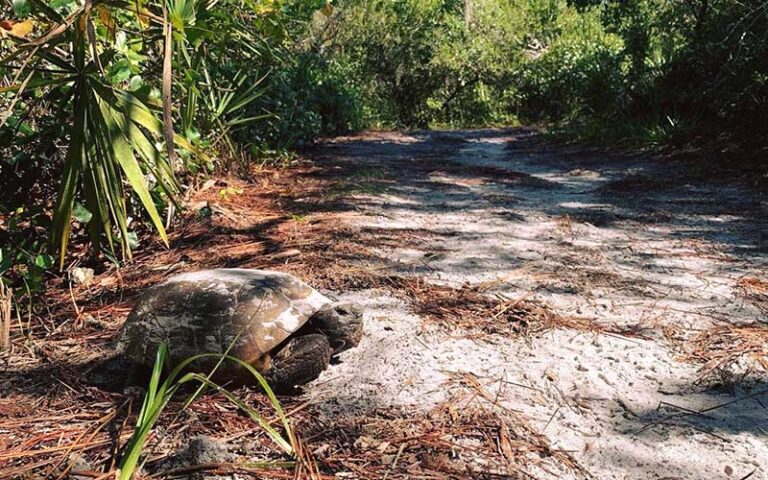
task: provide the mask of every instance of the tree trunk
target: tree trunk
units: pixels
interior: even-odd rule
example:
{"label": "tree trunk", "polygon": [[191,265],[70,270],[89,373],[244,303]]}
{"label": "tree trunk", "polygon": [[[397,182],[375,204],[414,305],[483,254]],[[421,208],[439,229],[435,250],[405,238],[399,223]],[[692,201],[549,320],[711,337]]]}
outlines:
{"label": "tree trunk", "polygon": [[473,0],[464,0],[464,17],[466,26],[468,27],[471,25],[473,18]]}

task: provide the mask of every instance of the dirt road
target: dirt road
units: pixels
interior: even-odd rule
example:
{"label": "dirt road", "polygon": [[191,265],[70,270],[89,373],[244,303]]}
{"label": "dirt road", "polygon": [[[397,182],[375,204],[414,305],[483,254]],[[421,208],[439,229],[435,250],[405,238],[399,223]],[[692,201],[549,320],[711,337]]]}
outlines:
{"label": "dirt road", "polygon": [[[768,265],[768,203],[755,192],[699,172],[683,163],[549,146],[522,130],[413,134],[375,134],[333,141],[309,152],[318,166],[345,165],[356,173],[340,186],[336,211],[343,222],[373,237],[372,260],[360,260],[360,267],[449,287],[476,287],[489,297],[539,302],[582,327],[563,327],[522,335],[503,325],[495,332],[478,334],[468,327],[427,323],[407,291],[366,290],[338,295],[365,303],[369,310],[367,335],[360,349],[350,351],[309,390],[309,399],[330,418],[393,408],[424,412],[449,399],[470,377],[488,406],[513,414],[548,439],[553,450],[567,455],[584,470],[538,461],[523,469],[536,478],[661,479],[768,478],[768,399],[759,362],[768,348],[763,334],[752,349],[740,335],[760,335],[759,320],[766,320],[764,297],[760,294]],[[398,241],[386,241],[395,230],[403,233]],[[488,471],[504,471],[501,465],[489,464]]]}
{"label": "dirt road", "polygon": [[[557,146],[522,129],[419,134],[373,133],[327,141],[304,152],[290,168],[253,166],[246,178],[212,178],[190,194],[187,211],[170,233],[170,248],[162,248],[149,233],[134,260],[123,265],[90,263],[98,271],[89,286],[51,281],[38,314],[13,329],[14,348],[0,356],[0,478],[63,477],[69,469],[103,472],[111,470],[134,422],[142,390],[124,387],[121,373],[108,368],[115,337],[138,295],[174,273],[221,267],[276,269],[296,274],[332,296],[361,302],[366,308],[366,332],[360,347],[348,351],[301,395],[280,398],[294,425],[301,458],[285,467],[286,456],[262,430],[221,395],[206,394],[183,410],[184,397],[174,398],[156,424],[156,440],[146,447],[145,473],[164,479],[180,466],[213,478],[480,479],[768,479],[768,328],[765,323],[768,307],[768,202],[758,191],[689,163]],[[258,389],[242,387],[235,394],[269,419],[275,413]],[[191,454],[210,443],[216,456]]]}

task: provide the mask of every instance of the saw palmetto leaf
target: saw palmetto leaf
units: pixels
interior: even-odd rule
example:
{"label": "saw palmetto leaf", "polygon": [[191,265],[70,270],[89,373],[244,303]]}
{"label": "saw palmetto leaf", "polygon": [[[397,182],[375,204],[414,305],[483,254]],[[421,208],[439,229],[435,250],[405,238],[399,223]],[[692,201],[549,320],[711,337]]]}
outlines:
{"label": "saw palmetto leaf", "polygon": [[[181,187],[173,173],[182,165],[173,158],[183,158],[185,167],[190,159],[212,161],[197,145],[212,149],[220,143],[233,150],[231,132],[268,116],[240,113],[263,94],[262,79],[255,80],[243,70],[215,65],[213,78],[204,64],[212,58],[202,41],[214,34],[211,25],[221,21],[221,12],[213,13],[217,0],[109,0],[63,1],[24,0],[24,17],[13,21],[7,31],[0,66],[12,74],[4,75],[0,95],[10,100],[8,112],[0,115],[0,126],[37,107],[56,104],[58,116],[67,122],[66,135],[57,133],[66,144],[49,240],[63,269],[73,220],[84,225],[96,250],[103,248],[110,258],[116,258],[119,250],[129,259],[136,242],[130,219],[142,215],[167,245],[168,241],[162,208],[168,201],[180,207],[177,197]],[[259,54],[250,44],[264,40],[233,29],[227,33],[237,40],[238,54],[222,56],[226,62]],[[72,220],[74,204],[79,203],[92,215]],[[207,81],[178,81],[187,71],[206,71],[196,77]],[[174,121],[180,122],[183,134],[174,132]],[[245,25],[247,18],[233,20],[232,25]],[[215,132],[197,142],[202,132]],[[154,95],[157,87],[162,87],[161,95]]]}
{"label": "saw palmetto leaf", "polygon": [[58,199],[54,208],[51,238],[52,243],[58,246],[60,257],[60,265],[64,264],[65,254],[69,236],[72,212],[78,189],[85,158],[85,150],[86,100],[80,95],[76,95],[74,100],[75,104],[72,136],[65,160],[64,168],[58,194]]}
{"label": "saw palmetto leaf", "polygon": [[[101,55],[108,59],[108,53],[100,54],[88,16],[91,9],[79,7],[65,18],[39,2],[32,2],[35,17],[48,19],[52,26],[41,37],[28,41],[2,62],[13,62],[23,58],[25,66],[45,62],[59,68],[60,73],[51,72],[37,73],[23,86],[21,82],[4,87],[4,91],[11,92],[23,89],[60,88],[70,92],[72,111],[71,133],[54,211],[50,242],[59,255],[59,265],[63,267],[70,233],[73,207],[78,198],[92,215],[87,224],[89,235],[97,248],[103,243],[114,253],[116,243],[120,246],[124,257],[130,257],[131,251],[128,217],[131,213],[127,195],[133,194],[163,241],[167,244],[167,235],[156,202],[159,198],[151,193],[147,175],[153,178],[165,198],[174,202],[179,187],[170,165],[158,149],[158,141],[165,136],[164,124],[152,110],[135,97],[110,85],[104,76]],[[62,57],[52,46],[66,47],[68,41],[73,55],[68,58]],[[181,147],[194,150],[184,139],[179,137]],[[104,16],[107,2],[98,6],[99,15]],[[176,135],[170,142],[176,143]]]}

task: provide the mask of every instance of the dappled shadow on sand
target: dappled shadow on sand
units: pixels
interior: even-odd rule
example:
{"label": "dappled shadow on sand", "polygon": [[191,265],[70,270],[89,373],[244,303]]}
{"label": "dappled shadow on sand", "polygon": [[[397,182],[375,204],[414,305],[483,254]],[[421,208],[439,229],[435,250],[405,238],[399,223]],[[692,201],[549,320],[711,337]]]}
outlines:
{"label": "dappled shadow on sand", "polygon": [[[673,338],[685,343],[688,326],[753,324],[762,318],[757,300],[736,296],[738,279],[763,275],[768,264],[768,219],[763,194],[721,178],[710,178],[683,162],[664,162],[641,156],[611,156],[577,147],[551,147],[525,129],[446,132],[377,133],[326,142],[304,151],[309,160],[290,169],[257,171],[248,183],[230,179],[191,200],[200,203],[171,235],[171,250],[146,251],[124,268],[99,267],[92,287],[58,288],[47,306],[56,318],[72,317],[78,329],[36,327],[30,334],[33,352],[0,372],[1,413],[43,431],[50,426],[42,418],[59,410],[88,413],[90,424],[69,416],[58,421],[70,435],[79,435],[112,410],[122,411],[114,418],[125,420],[129,397],[91,379],[110,374],[103,361],[135,295],[172,274],[195,269],[221,267],[268,268],[295,273],[317,287],[339,292],[383,287],[405,299],[426,324],[432,319],[454,335],[482,342],[484,335],[501,352],[518,338],[549,340],[521,313],[529,300],[556,329],[568,329],[568,335],[603,335],[663,343]],[[636,439],[659,449],[691,436],[748,436],[765,440],[764,393],[702,414],[691,413],[724,402],[724,394],[694,386],[690,374],[671,393],[645,392],[677,404],[625,409],[610,395],[595,401],[594,412],[614,411],[602,435]],[[644,468],[656,461],[639,451],[627,450],[605,459],[635,478],[646,478]],[[190,421],[191,430],[213,432],[221,415],[247,430],[236,414],[213,402],[195,410],[211,429]],[[370,392],[370,410],[387,411],[378,378],[354,390]],[[511,364],[532,375],[532,353],[510,350]],[[583,371],[571,350],[553,360],[565,373]],[[749,394],[756,378],[732,380],[736,400]],[[586,342],[592,361],[608,363],[610,354]],[[224,201],[218,191],[228,186],[245,186],[244,193]],[[701,478],[706,473],[680,460],[684,478]],[[357,407],[344,404],[344,392],[333,391],[341,415]],[[341,440],[342,448],[364,449],[355,437]],[[373,361],[389,354],[371,347]],[[475,347],[463,347],[461,355],[472,355]],[[632,388],[613,390],[631,396]],[[382,339],[393,335],[382,326]],[[617,366],[631,372],[636,364]]]}
{"label": "dappled shadow on sand", "polygon": [[[736,179],[709,176],[692,162],[654,159],[639,155],[612,155],[575,147],[554,148],[526,130],[508,129],[465,132],[417,132],[409,136],[383,134],[322,145],[307,151],[325,169],[323,175],[337,183],[337,194],[346,194],[347,201],[306,205],[307,209],[330,210],[366,207],[371,199],[357,198],[352,201],[348,196],[385,193],[404,194],[409,200],[408,209],[425,212],[472,211],[495,206],[511,206],[509,200],[529,199],[524,209],[549,215],[568,215],[573,220],[603,227],[628,222],[668,229],[663,233],[673,238],[706,240],[730,252],[765,254],[768,244],[766,195],[735,183]],[[379,202],[379,208],[397,211],[399,204]],[[526,191],[539,188],[542,197],[531,200]],[[502,147],[494,149],[485,148],[488,144]],[[440,201],[432,200],[436,191]]]}
{"label": "dappled shadow on sand", "polygon": [[[719,388],[692,388],[688,385],[681,385],[676,389],[666,390],[658,404],[647,408],[637,408],[625,403],[613,408],[613,437],[623,437],[629,441],[623,443],[629,447],[611,454],[611,460],[626,471],[639,476],[650,470],[666,470],[670,478],[744,478],[757,474],[759,479],[765,472],[765,462],[757,450],[768,436],[768,383],[743,389],[736,385],[730,385],[731,393],[727,394]],[[733,451],[736,445],[752,453],[739,459],[737,463],[724,461],[713,470],[711,460],[724,452]],[[656,454],[660,449],[681,449],[685,454],[671,461],[669,457]],[[707,458],[707,462],[696,461],[697,458]],[[697,447],[685,445],[694,441]]]}
{"label": "dappled shadow on sand", "polygon": [[[594,151],[548,146],[526,130],[507,129],[466,132],[416,132],[411,135],[381,134],[344,139],[307,150],[331,186],[312,197],[284,199],[288,210],[302,212],[363,212],[388,219],[390,226],[419,224],[444,240],[430,245],[442,247],[443,266],[450,262],[453,270],[469,275],[500,274],[514,268],[533,267],[536,273],[555,278],[544,287],[581,294],[590,286],[623,286],[637,291],[626,294],[628,301],[638,293],[645,297],[690,300],[690,278],[703,269],[711,269],[723,277],[741,270],[746,262],[762,268],[768,265],[768,212],[763,194],[721,178],[708,177],[689,163],[658,160],[643,156],[594,155]],[[440,256],[434,256],[416,269],[420,274],[429,268]],[[557,248],[531,253],[536,245],[559,244]],[[702,307],[699,297],[689,306]],[[467,216],[477,218],[476,223],[466,223]],[[368,227],[377,228],[375,218]]]}
{"label": "dappled shadow on sand", "polygon": [[[699,258],[735,256],[733,260],[766,263],[768,219],[764,195],[743,186],[728,184],[727,179],[707,177],[689,163],[660,161],[640,156],[603,156],[596,162],[594,152],[570,149],[548,150],[526,131],[494,130],[462,136],[462,132],[423,133],[405,137],[396,135],[357,139],[331,145],[324,145],[310,152],[319,165],[333,166],[325,171],[341,186],[330,204],[324,199],[301,199],[291,204],[292,208],[305,211],[327,211],[372,210],[392,218],[434,214],[477,214],[489,212],[499,218],[501,228],[482,233],[460,225],[431,225],[433,230],[447,236],[453,235],[481,243],[502,231],[504,221],[531,224],[544,217],[561,221],[560,228],[551,228],[549,239],[571,242],[579,236],[573,227],[604,228],[608,234],[598,240],[598,247],[619,253],[640,243],[642,248],[626,258],[626,266],[675,275],[685,269],[664,261],[668,246],[680,246],[675,255],[686,249]],[[640,231],[642,235],[636,238],[626,236],[624,231]]]}
{"label": "dappled shadow on sand", "polygon": [[[335,189],[312,198],[291,199],[290,208],[308,212],[354,213],[354,222],[371,235],[371,245],[400,228],[420,231],[422,242],[407,245],[389,241],[375,252],[386,260],[381,267],[389,272],[421,278],[443,285],[481,284],[488,294],[537,299],[564,316],[591,319],[597,325],[615,325],[644,339],[634,354],[624,354],[624,343],[604,351],[599,342],[585,344],[574,358],[570,346],[551,347],[552,357],[537,361],[553,362],[565,376],[561,389],[577,388],[590,363],[597,365],[594,382],[609,393],[593,412],[582,412],[549,431],[555,436],[570,429],[596,430],[598,435],[645,442],[647,449],[628,449],[603,457],[603,451],[588,454],[612,472],[623,471],[631,478],[653,478],[667,461],[673,478],[700,478],[711,470],[711,461],[697,466],[689,457],[699,448],[739,452],[730,456],[744,460],[734,475],[749,475],[749,457],[766,437],[766,426],[761,419],[766,395],[759,389],[766,376],[759,364],[746,367],[752,357],[728,365],[751,373],[741,376],[724,368],[717,373],[727,379],[736,399],[756,395],[701,415],[688,413],[729,401],[726,393],[701,389],[713,380],[697,378],[695,369],[676,360],[674,355],[686,349],[693,333],[719,326],[757,326],[764,321],[767,296],[747,298],[739,293],[740,281],[764,277],[768,266],[768,214],[764,194],[738,181],[737,177],[713,176],[691,163],[633,155],[612,155],[576,147],[550,146],[528,131],[510,129],[478,132],[417,132],[410,135],[384,134],[356,137],[308,150],[317,164],[325,167]],[[642,387],[645,400],[657,398],[681,405],[624,411],[614,395],[633,396]],[[657,380],[655,361],[672,373],[670,379]],[[530,373],[526,357],[518,358],[527,379]],[[749,437],[749,445],[733,446],[741,434]],[[612,384],[614,372],[620,372],[626,384]],[[617,417],[600,417],[608,410],[617,410]],[[738,343],[728,347],[738,357]],[[509,341],[506,334],[491,342]],[[650,364],[640,372],[637,362]],[[680,391],[668,390],[677,383]]]}

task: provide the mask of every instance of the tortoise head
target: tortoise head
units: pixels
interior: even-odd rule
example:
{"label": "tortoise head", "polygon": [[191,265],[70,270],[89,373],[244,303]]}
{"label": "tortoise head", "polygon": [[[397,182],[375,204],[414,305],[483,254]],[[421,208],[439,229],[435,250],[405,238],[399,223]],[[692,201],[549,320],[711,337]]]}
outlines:
{"label": "tortoise head", "polygon": [[326,305],[319,310],[310,318],[309,322],[312,328],[326,335],[335,354],[358,345],[362,337],[363,331],[363,309],[359,304],[348,302],[338,302]]}

